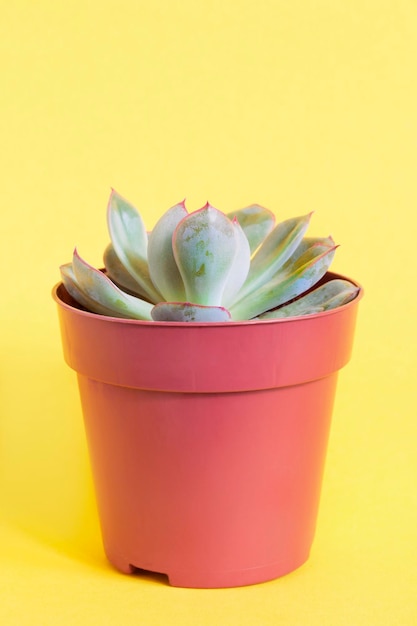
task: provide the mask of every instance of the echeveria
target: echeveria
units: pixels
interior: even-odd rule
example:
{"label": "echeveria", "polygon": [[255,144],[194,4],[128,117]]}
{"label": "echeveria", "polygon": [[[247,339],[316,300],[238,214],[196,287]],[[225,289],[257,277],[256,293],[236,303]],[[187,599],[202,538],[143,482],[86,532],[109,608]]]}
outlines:
{"label": "echeveria", "polygon": [[346,280],[335,279],[312,289],[328,270],[336,248],[332,238],[311,238],[305,236],[312,214],[289,219],[277,224],[272,212],[256,204],[226,215],[207,203],[202,209],[188,214],[184,201],[174,205],[159,220],[152,231],[148,233],[139,212],[113,189],[109,200],[107,218],[111,242],[104,252],[105,273],[96,269],[84,261],[75,249],[72,263],[61,266],[62,281],[70,295],[89,311],[100,314],[133,319],[174,322],[223,322],[252,319],[269,319],[312,314],[343,305],[356,296],[358,288]]}

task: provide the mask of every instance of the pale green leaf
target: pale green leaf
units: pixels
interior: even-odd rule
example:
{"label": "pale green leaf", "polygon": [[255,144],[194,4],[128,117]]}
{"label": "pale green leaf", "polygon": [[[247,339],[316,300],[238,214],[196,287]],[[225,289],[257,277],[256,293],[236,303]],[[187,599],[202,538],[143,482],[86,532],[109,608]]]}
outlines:
{"label": "pale green leaf", "polygon": [[332,237],[328,236],[329,237],[304,237],[299,244],[296,249],[290,257],[282,267],[280,271],[289,271],[290,268],[298,263],[301,256],[305,254],[309,250],[316,248],[319,246],[323,248],[333,249],[335,247],[335,243]]}
{"label": "pale green leaf", "polygon": [[107,275],[114,283],[124,291],[138,297],[148,300],[148,296],[144,289],[141,288],[139,284],[126,269],[117,256],[111,243],[106,248],[103,257]]}
{"label": "pale green leaf", "polygon": [[115,253],[127,271],[137,282],[150,301],[157,302],[164,299],[152,283],[149,273],[147,257],[148,236],[142,219],[137,209],[114,190],[112,190],[108,205],[107,218],[110,237]]}
{"label": "pale green leaf", "polygon": [[180,301],[185,300],[185,290],[183,281],[175,260],[173,251],[172,242],[173,235],[176,228],[181,220],[188,215],[184,202],[182,202],[169,209],[160,219],[156,224],[149,236],[148,253],[148,258],[149,270],[152,281],[163,296],[163,300]]}
{"label": "pale green leaf", "polygon": [[285,270],[279,271],[272,280],[262,286],[255,292],[250,293],[246,298],[231,306],[230,310],[233,320],[250,319],[290,301],[308,290],[322,278],[328,269],[332,261],[336,247],[330,248],[326,246],[315,245],[300,256],[296,264]]}
{"label": "pale green leaf", "polygon": [[82,306],[89,311],[103,315],[114,316],[113,311],[109,308],[91,298],[81,290],[77,283],[71,263],[60,266],[60,271],[63,283],[68,293]]}
{"label": "pale green leaf", "polygon": [[256,251],[256,250],[273,229],[275,222],[275,216],[271,211],[259,205],[255,204],[227,214],[230,219],[236,217],[246,236],[249,242],[251,254]]}
{"label": "pale green leaf", "polygon": [[202,323],[209,322],[225,322],[230,321],[230,314],[228,310],[223,307],[213,306],[206,306],[190,303],[165,302],[157,304],[152,310],[151,313],[153,321],[176,322],[198,322]]}
{"label": "pale green leaf", "polygon": [[103,307],[111,312],[112,316],[137,319],[148,320],[152,319],[150,313],[153,305],[140,299],[126,293],[120,289],[102,272],[94,268],[83,260],[75,249],[72,264],[73,276],[76,282],[78,289],[82,292],[83,296],[93,303],[95,308],[89,307],[91,311],[100,313]]}
{"label": "pale green leaf", "polygon": [[298,316],[303,316],[313,314],[332,309],[343,305],[349,302],[355,298],[360,289],[348,281],[343,279],[335,279],[329,281],[313,290],[289,304],[263,314],[259,316],[259,319],[277,319]]}
{"label": "pale green leaf", "polygon": [[237,251],[238,242],[237,241],[236,230],[231,221],[222,213],[208,204],[202,209],[190,214],[180,222],[174,233],[173,240],[173,246],[174,256],[186,290],[186,299],[193,303],[212,306],[221,306],[222,298],[232,267]]}
{"label": "pale green leaf", "polygon": [[224,290],[222,300],[222,304],[227,307],[233,302],[239,292],[247,277],[250,267],[250,248],[248,240],[244,232],[237,219],[233,219],[232,223],[235,229],[237,247],[235,256],[230,273],[227,279]]}
{"label": "pale green leaf", "polygon": [[256,291],[263,285],[269,282],[278,271],[288,260],[296,250],[300,244],[309,224],[311,218],[311,214],[303,216],[289,219],[279,223],[268,236],[258,250],[252,260],[248,277],[239,295],[239,300]]}

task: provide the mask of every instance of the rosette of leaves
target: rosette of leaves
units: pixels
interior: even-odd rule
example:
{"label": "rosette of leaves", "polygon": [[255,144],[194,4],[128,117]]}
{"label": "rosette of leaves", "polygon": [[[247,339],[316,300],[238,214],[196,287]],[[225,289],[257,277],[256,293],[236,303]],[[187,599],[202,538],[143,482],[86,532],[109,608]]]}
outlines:
{"label": "rosette of leaves", "polygon": [[226,215],[209,204],[189,214],[184,202],[174,205],[159,220],[149,234],[137,209],[113,190],[108,203],[107,220],[111,242],[104,252],[105,272],[91,267],[75,250],[72,262],[61,266],[62,281],[70,295],[88,311],[114,317],[171,322],[222,322],[255,319],[271,319],[312,314],[341,306],[357,296],[358,288],[346,280],[335,279],[313,288],[328,270],[337,247],[331,237],[319,238],[305,236],[312,214],[288,219],[276,224],[273,213],[257,204]]}

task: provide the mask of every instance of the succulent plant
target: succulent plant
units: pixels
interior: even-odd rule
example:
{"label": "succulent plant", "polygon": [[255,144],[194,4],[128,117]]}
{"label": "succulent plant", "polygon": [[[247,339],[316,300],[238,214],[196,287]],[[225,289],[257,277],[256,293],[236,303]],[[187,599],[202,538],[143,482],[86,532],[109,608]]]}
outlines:
{"label": "succulent plant", "polygon": [[109,316],[145,320],[187,322],[221,322],[254,319],[271,319],[312,314],[343,305],[356,296],[358,288],[346,280],[334,279],[312,289],[328,270],[337,247],[331,237],[317,238],[305,236],[312,214],[285,220],[275,225],[275,218],[272,212],[257,204],[226,215],[209,204],[189,214],[183,202],[175,205],[162,216],[152,231],[148,234],[139,212],[113,189],[108,203],[107,220],[111,242],[104,252],[105,271],[97,270],[83,260],[75,249],[72,262],[61,266],[62,281],[70,295],[89,311]]}

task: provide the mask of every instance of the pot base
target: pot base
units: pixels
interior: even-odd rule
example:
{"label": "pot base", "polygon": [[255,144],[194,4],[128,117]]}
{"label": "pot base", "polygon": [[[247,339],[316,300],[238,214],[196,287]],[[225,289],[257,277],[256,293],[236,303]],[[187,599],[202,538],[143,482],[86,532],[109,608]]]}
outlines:
{"label": "pot base", "polygon": [[305,556],[294,560],[292,564],[287,561],[284,566],[282,562],[275,562],[267,565],[255,567],[247,569],[220,571],[198,571],[178,570],[167,573],[163,572],[157,572],[144,568],[133,565],[122,559],[114,556],[107,555],[109,562],[120,572],[129,575],[154,574],[165,578],[167,582],[170,586],[182,588],[198,588],[202,589],[219,588],[228,588],[252,585],[271,581],[291,573],[300,567],[308,560],[309,554],[303,555]]}

